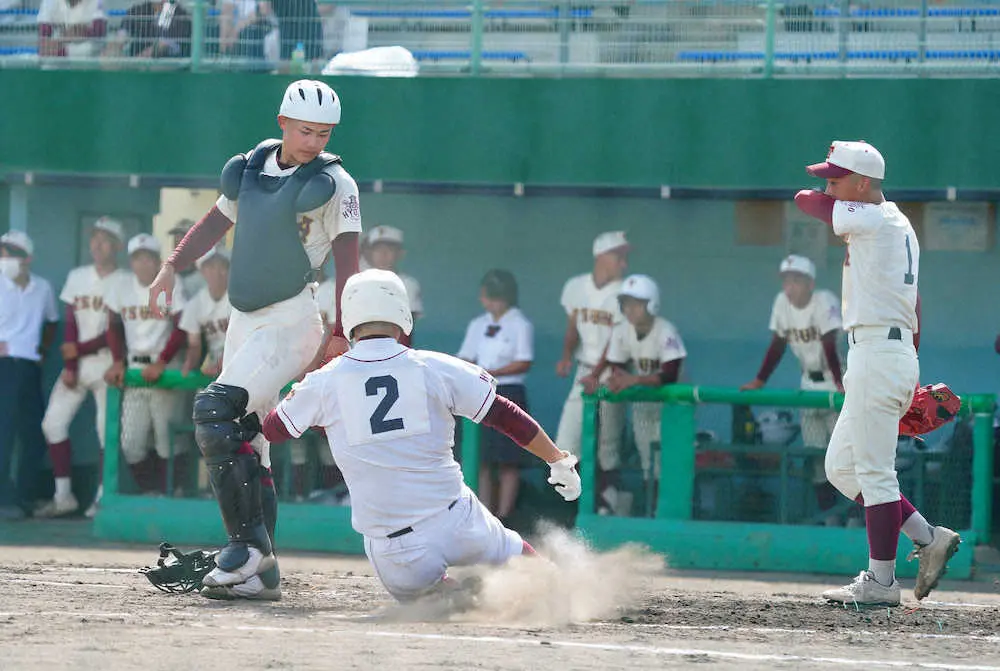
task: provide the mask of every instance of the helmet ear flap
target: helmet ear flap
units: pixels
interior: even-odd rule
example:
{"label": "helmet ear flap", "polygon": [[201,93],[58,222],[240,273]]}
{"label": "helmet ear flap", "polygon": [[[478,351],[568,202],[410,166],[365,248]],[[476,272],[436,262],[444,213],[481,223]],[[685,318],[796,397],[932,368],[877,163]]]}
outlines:
{"label": "helmet ear flap", "polygon": [[215,560],[218,551],[206,552],[200,549],[185,554],[167,542],[162,542],[159,547],[159,557],[155,567],[144,567],[138,571],[147,577],[152,585],[163,592],[172,593],[186,593],[202,590],[202,579],[217,566]]}

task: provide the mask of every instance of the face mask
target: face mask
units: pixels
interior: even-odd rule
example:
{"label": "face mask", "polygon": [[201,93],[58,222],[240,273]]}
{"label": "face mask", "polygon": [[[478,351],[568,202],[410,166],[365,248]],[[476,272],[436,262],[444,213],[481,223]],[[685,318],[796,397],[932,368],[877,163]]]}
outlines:
{"label": "face mask", "polygon": [[13,281],[21,272],[21,266],[20,259],[12,257],[4,257],[0,259],[0,273]]}

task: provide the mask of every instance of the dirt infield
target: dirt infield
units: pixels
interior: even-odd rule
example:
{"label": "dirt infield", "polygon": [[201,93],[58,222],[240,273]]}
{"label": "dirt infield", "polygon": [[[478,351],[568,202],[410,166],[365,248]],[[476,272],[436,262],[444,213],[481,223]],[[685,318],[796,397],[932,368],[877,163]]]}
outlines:
{"label": "dirt infield", "polygon": [[97,549],[27,546],[0,546],[0,667],[3,671],[54,669],[288,669],[647,669],[703,667],[754,669],[885,668],[1000,669],[1000,589],[989,583],[946,582],[919,609],[910,594],[901,608],[860,611],[825,605],[815,595],[842,578],[679,572],[663,568],[662,559],[631,550],[596,556],[564,538],[547,544],[555,564],[524,561],[485,576],[482,608],[438,622],[429,613],[392,605],[363,559],[312,555],[283,555],[284,599],[277,603],[212,602],[197,595],[165,595],[153,589],[135,569],[155,561],[156,549]]}

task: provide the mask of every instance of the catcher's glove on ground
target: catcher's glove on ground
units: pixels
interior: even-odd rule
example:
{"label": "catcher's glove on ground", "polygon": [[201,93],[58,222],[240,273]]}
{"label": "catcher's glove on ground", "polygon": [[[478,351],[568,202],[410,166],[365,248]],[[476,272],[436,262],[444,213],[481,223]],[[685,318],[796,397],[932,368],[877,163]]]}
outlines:
{"label": "catcher's glove on ground", "polygon": [[959,412],[961,405],[961,400],[944,382],[932,385],[926,385],[917,389],[910,407],[899,423],[899,431],[901,435],[913,436],[928,433],[951,421]]}
{"label": "catcher's glove on ground", "polygon": [[582,489],[580,477],[575,468],[578,461],[577,456],[568,455],[555,462],[550,463],[550,476],[547,480],[566,501],[576,500],[581,495]]}

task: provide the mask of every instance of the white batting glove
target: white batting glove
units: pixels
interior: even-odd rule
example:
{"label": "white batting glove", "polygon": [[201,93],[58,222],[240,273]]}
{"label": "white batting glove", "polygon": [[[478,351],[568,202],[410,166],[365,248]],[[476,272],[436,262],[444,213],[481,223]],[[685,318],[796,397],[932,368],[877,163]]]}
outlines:
{"label": "white batting glove", "polygon": [[582,490],[581,479],[575,468],[578,461],[576,456],[564,452],[565,456],[557,461],[550,463],[550,476],[547,480],[566,501],[575,501],[581,494]]}

